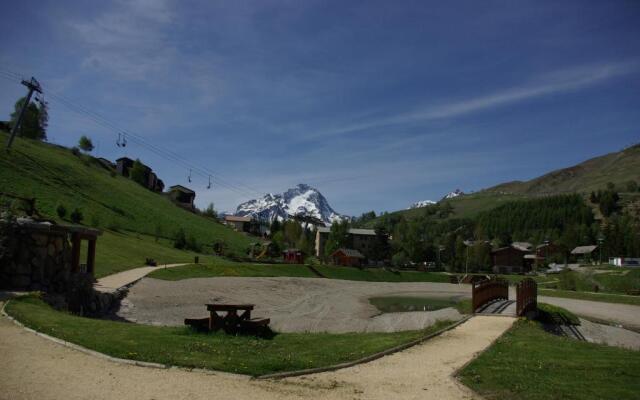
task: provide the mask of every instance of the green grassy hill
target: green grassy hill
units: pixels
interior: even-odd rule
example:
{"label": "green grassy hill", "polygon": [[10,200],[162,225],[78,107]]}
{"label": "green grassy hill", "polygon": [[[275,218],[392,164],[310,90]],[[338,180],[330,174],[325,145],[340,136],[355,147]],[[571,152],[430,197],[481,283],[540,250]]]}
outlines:
{"label": "green grassy hill", "polygon": [[[224,240],[232,253],[242,254],[250,242],[255,240],[238,233],[208,218],[191,213],[176,206],[163,195],[147,190],[129,179],[119,176],[112,176],[109,171],[92,157],[75,155],[67,148],[21,138],[17,138],[11,152],[0,151],[0,191],[36,199],[36,207],[41,214],[57,220],[56,208],[60,204],[64,205],[69,213],[78,207],[84,215],[83,224],[105,230],[104,235],[98,240],[97,257],[97,275],[141,265],[147,256],[161,262],[192,261],[195,254],[174,249],[166,238],[172,238],[179,228],[183,228],[188,235],[193,235],[201,244],[209,245],[216,240]],[[4,143],[7,138],[6,133],[0,131],[0,142]],[[156,241],[155,235],[166,239]]]}
{"label": "green grassy hill", "polygon": [[[640,143],[621,151],[590,159],[574,166],[554,171],[528,181],[513,181],[500,184],[476,193],[461,196],[440,202],[452,205],[455,212],[449,218],[473,218],[481,212],[490,210],[506,202],[544,195],[550,195],[568,193],[580,193],[584,194],[606,188],[607,183],[611,182],[615,184],[620,192],[625,192],[627,182],[633,180],[640,184]],[[621,193],[621,206],[640,209],[640,193]],[[420,215],[424,212],[422,208],[402,210],[389,213],[393,215],[401,215],[409,219]],[[378,219],[367,222],[368,227],[374,227]]]}
{"label": "green grassy hill", "polygon": [[496,192],[527,195],[556,194],[572,192],[584,193],[605,188],[608,182],[612,182],[622,189],[629,180],[640,181],[640,143],[621,151],[608,154],[590,159],[572,167],[556,170],[534,179],[525,182],[517,181],[504,183],[486,190],[490,192]]}

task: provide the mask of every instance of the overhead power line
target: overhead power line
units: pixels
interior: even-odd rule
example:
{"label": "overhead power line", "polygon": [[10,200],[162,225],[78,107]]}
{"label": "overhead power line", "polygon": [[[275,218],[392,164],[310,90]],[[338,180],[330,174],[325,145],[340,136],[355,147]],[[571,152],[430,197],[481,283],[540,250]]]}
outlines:
{"label": "overhead power line", "polygon": [[[208,180],[209,183],[207,187],[210,188],[212,184],[220,186],[242,195],[251,197],[256,195],[261,196],[261,192],[257,190],[239,182],[232,182],[224,179],[218,174],[204,166],[198,165],[174,152],[150,142],[150,141],[143,136],[124,129],[101,115],[78,103],[66,97],[51,91],[47,89],[46,92],[48,97],[69,109],[87,118],[96,124],[113,131],[118,135],[122,135],[138,146],[142,147],[155,154],[171,162],[190,170],[194,174]],[[0,77],[14,82],[20,82],[20,75],[4,68],[0,67]]]}

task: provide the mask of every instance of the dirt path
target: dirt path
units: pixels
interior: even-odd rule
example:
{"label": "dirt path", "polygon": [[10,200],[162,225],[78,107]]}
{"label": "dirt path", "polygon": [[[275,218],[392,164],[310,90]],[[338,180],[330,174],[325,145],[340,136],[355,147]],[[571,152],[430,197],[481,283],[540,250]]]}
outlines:
{"label": "dirt path", "polygon": [[133,322],[156,325],[183,325],[184,317],[202,317],[207,315],[204,304],[217,302],[248,303],[257,305],[252,316],[271,318],[271,328],[281,332],[386,332],[424,329],[439,320],[459,320],[463,316],[452,307],[430,312],[415,312],[382,314],[369,303],[369,298],[383,296],[412,296],[462,299],[470,297],[470,285],[457,285],[445,283],[419,282],[414,283],[366,282],[312,278],[275,277],[269,278],[243,277],[216,277],[168,281],[149,278],[144,278],[131,288],[118,315]]}
{"label": "dirt path", "polygon": [[179,263],[175,264],[168,264],[156,267],[150,266],[140,267],[124,271],[98,279],[94,286],[96,290],[104,292],[113,292],[122,287],[132,284],[155,270],[163,268],[168,268],[186,265],[185,263]]}
{"label": "dirt path", "polygon": [[3,367],[0,376],[0,400],[95,399],[148,400],[179,399],[243,399],[254,398],[263,400],[315,398],[334,399],[474,399],[473,393],[455,381],[451,374],[485,348],[511,326],[513,319],[504,317],[475,317],[451,331],[411,349],[362,365],[338,371],[276,381],[258,381],[242,376],[221,373],[209,374],[172,369],[155,369],[119,364],[72,350],[30,333],[1,316],[0,321],[0,351]]}

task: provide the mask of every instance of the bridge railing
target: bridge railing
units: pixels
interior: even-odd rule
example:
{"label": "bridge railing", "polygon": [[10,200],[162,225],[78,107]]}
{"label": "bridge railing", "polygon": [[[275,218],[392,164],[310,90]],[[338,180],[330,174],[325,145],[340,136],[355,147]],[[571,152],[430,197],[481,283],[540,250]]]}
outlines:
{"label": "bridge railing", "polygon": [[536,281],[530,278],[527,278],[518,283],[516,290],[516,312],[518,316],[522,316],[530,312],[537,310],[537,285]]}
{"label": "bridge railing", "polygon": [[474,283],[472,285],[472,307],[474,312],[484,305],[491,301],[499,299],[508,300],[508,281],[501,279],[496,278]]}

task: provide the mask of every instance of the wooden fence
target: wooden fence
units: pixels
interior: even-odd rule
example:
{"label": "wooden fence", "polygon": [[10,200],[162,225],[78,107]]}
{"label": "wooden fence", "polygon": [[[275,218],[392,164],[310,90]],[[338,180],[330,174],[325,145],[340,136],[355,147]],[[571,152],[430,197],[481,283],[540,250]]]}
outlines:
{"label": "wooden fence", "polygon": [[487,303],[493,300],[501,299],[508,300],[508,281],[501,279],[491,279],[472,284],[472,306],[474,312]]}
{"label": "wooden fence", "polygon": [[534,280],[530,278],[526,278],[519,283],[516,288],[516,295],[517,299],[516,310],[517,316],[522,316],[529,312],[537,310],[537,284]]}

